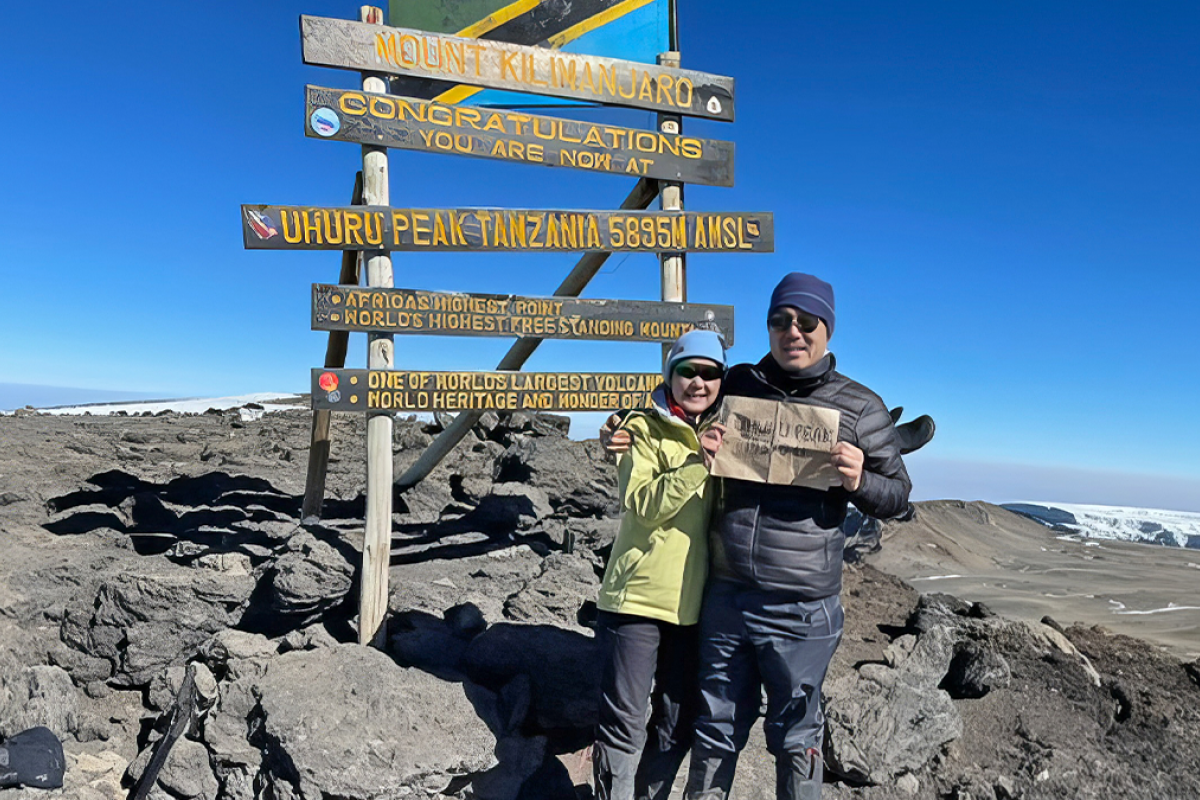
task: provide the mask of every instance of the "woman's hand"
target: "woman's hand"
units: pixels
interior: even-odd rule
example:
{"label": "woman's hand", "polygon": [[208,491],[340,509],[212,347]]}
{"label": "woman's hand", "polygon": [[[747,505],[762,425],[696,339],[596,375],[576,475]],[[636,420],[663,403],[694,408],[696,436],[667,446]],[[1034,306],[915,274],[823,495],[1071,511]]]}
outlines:
{"label": "woman's hand", "polygon": [[633,437],[631,432],[619,427],[623,421],[621,416],[613,413],[599,430],[599,439],[601,444],[607,452],[613,455],[620,455],[628,452],[632,448]]}
{"label": "woman's hand", "polygon": [[710,471],[717,452],[723,444],[723,436],[726,429],[722,424],[715,423],[704,431],[699,438],[701,450],[705,465]]}

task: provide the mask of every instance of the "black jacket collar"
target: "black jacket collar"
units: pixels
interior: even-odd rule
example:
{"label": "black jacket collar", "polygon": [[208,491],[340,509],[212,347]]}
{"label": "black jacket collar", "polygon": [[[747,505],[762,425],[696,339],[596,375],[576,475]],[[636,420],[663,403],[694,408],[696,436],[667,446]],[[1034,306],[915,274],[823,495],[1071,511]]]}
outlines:
{"label": "black jacket collar", "polygon": [[754,371],[759,379],[787,395],[806,395],[829,380],[834,373],[836,362],[834,355],[830,352],[813,365],[803,370],[792,372],[784,370],[769,353],[756,364]]}

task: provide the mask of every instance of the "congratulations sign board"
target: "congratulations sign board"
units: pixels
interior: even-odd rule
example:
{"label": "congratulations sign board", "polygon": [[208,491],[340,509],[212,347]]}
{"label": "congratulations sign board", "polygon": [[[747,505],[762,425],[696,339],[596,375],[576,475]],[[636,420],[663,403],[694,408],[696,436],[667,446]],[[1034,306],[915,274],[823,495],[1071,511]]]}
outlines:
{"label": "congratulations sign board", "polygon": [[734,173],[734,143],[508,111],[454,106],[391,95],[310,86],[306,87],[306,132],[307,136],[385,147],[495,159],[710,185],[732,186]]}
{"label": "congratulations sign board", "polygon": [[414,334],[669,342],[700,324],[716,327],[725,334],[727,344],[733,344],[734,307],[730,306],[642,301],[451,293],[404,289],[361,289],[356,287],[316,284],[312,288],[312,329]]}
{"label": "congratulations sign board", "polygon": [[733,79],[698,72],[483,39],[471,39],[404,28],[381,28],[377,25],[309,16],[300,17],[304,62],[309,64],[454,81],[472,85],[724,120],[733,121]]}
{"label": "congratulations sign board", "polygon": [[511,251],[654,252],[773,252],[773,214],[763,212],[570,211],[518,209],[404,209],[376,206],[325,207],[242,205],[243,239],[247,249],[295,249],[507,252]]}
{"label": "congratulations sign board", "polygon": [[311,393],[313,409],[339,411],[467,411],[476,410],[599,411],[649,407],[651,391],[662,381],[661,375],[648,373],[552,373],[494,372],[440,372],[346,369],[331,370],[313,369]]}

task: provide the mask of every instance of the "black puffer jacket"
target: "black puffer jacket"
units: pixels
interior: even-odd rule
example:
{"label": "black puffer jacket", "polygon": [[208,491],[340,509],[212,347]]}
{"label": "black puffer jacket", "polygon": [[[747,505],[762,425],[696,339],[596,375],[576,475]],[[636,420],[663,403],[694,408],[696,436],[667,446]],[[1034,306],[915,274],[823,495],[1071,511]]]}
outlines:
{"label": "black puffer jacket", "polygon": [[882,400],[867,388],[837,373],[832,353],[802,373],[787,373],[768,355],[756,365],[741,364],[731,368],[724,381],[723,394],[809,404],[840,411],[839,439],[859,447],[866,455],[860,488],[852,494],[839,486],[827,491],[723,478],[712,522],[713,577],[792,594],[803,599],[820,599],[841,592],[843,535],[840,528],[850,501],[868,515],[883,518],[898,516],[907,509],[911,483],[901,458],[893,424]]}

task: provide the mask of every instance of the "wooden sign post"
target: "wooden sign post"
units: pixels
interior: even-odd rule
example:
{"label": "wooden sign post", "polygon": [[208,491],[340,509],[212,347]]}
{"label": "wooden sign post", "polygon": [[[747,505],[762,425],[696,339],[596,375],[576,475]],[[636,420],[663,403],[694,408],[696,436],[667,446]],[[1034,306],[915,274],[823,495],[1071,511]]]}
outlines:
{"label": "wooden sign post", "polygon": [[[360,594],[359,643],[383,648],[385,642],[388,601],[388,573],[391,546],[393,495],[393,416],[389,413],[373,413],[367,419],[367,467],[366,514],[363,553],[363,568]],[[387,148],[365,142],[363,148],[364,201],[365,205],[384,206],[389,205],[389,191]],[[382,249],[364,253],[368,287],[393,287],[393,273],[390,255]],[[391,333],[370,333],[368,337],[368,367],[379,370],[390,369],[394,366],[394,343]],[[385,92],[387,83],[381,76],[363,73],[363,92]],[[383,24],[383,10],[365,5],[360,11],[360,18],[364,23]]]}
{"label": "wooden sign post", "polygon": [[[244,205],[241,210],[244,245],[249,249],[341,250],[344,258],[340,283],[313,285],[312,327],[331,332],[325,368],[312,370],[313,440],[303,512],[306,519],[320,513],[331,410],[367,414],[366,510],[358,635],[360,643],[383,646],[386,631],[393,489],[393,415],[399,411],[458,412],[458,416],[395,484],[409,487],[426,476],[487,411],[596,411],[645,407],[662,377],[657,373],[521,373],[528,355],[546,338],[670,342],[695,327],[715,327],[733,341],[733,309],[728,306],[687,304],[685,253],[773,252],[775,223],[770,212],[683,212],[682,184],[733,185],[734,144],[682,135],[682,115],[730,122],[734,117],[733,79],[681,69],[671,7],[671,42],[655,65],[563,51],[568,40],[619,17],[593,3],[554,9],[533,2],[518,41],[472,38],[499,25],[486,19],[453,35],[383,25],[382,10],[364,5],[356,22],[301,16],[304,62],[361,71],[361,90],[306,87],[305,133],[311,137],[359,143],[363,149],[362,189],[347,207]],[[388,184],[388,147],[635,176],[638,182],[618,211],[491,208],[392,208]],[[552,297],[454,293],[394,287],[391,252],[583,252],[583,256]],[[395,334],[514,337],[516,341],[493,372],[398,370],[394,356]],[[657,111],[657,129],[643,130],[455,103],[487,88]],[[612,252],[659,252],[663,301],[576,299]],[[345,336],[353,330],[368,333],[367,369],[345,369]],[[402,76],[411,92],[437,101],[389,94],[383,73]],[[366,287],[358,287],[354,265],[359,257],[366,268]],[[562,29],[549,33],[532,22],[552,17]],[[657,193],[661,210],[646,211]],[[646,48],[624,53],[646,58]]]}

